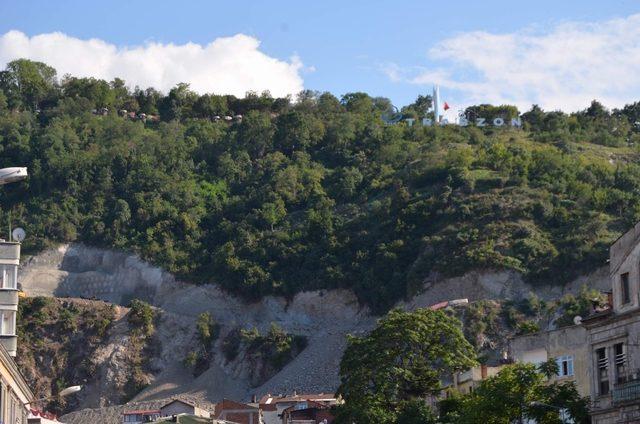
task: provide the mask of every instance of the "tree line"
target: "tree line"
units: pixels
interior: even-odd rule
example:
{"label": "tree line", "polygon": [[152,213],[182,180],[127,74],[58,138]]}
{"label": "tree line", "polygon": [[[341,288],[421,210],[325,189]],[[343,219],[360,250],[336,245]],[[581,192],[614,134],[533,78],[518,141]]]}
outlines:
{"label": "tree line", "polygon": [[[17,59],[0,72],[0,166],[29,166],[29,180],[2,188],[1,229],[9,220],[27,229],[26,251],[34,252],[53,243],[74,241],[129,250],[191,282],[218,282],[223,288],[253,301],[269,294],[291,296],[304,289],[350,288],[377,313],[387,310],[397,299],[419,292],[425,279],[433,275],[459,275],[471,269],[516,269],[532,282],[561,284],[604,263],[609,243],[640,216],[640,167],[637,163],[640,119],[640,103],[609,111],[596,101],[579,113],[544,111],[536,106],[521,115],[524,128],[432,127],[385,124],[380,117],[392,107],[388,99],[352,92],[339,97],[306,90],[294,98],[274,98],[268,93],[249,93],[243,98],[213,94],[198,95],[182,83],[164,94],[152,88],[128,88],[125,81],[58,76],[53,68],[38,62]],[[511,105],[479,105],[467,110],[469,115],[491,118],[520,112]],[[400,110],[407,117],[419,119],[429,115],[430,96],[422,96]],[[129,120],[119,115],[120,110],[157,115],[158,121]],[[223,115],[243,116],[231,122],[215,119]],[[106,107],[106,115],[92,112]]]}

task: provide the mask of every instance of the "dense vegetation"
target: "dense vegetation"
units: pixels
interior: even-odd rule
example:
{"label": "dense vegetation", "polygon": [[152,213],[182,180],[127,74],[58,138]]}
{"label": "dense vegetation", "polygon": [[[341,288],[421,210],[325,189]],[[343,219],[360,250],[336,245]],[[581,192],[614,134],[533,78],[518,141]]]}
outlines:
{"label": "dense vegetation", "polygon": [[[190,281],[213,281],[251,300],[269,294],[291,295],[303,289],[347,287],[377,311],[384,311],[400,297],[417,292],[431,271],[453,276],[477,268],[517,269],[532,281],[560,284],[605,262],[608,244],[640,217],[640,167],[638,159],[640,103],[610,112],[596,102],[579,113],[546,112],[535,106],[523,115],[524,128],[428,127],[403,123],[387,126],[380,117],[390,106],[389,100],[352,92],[339,99],[328,93],[303,92],[294,100],[249,92],[244,99],[213,94],[197,95],[182,83],[164,95],[152,89],[128,89],[123,80],[104,81],[66,76],[58,81],[55,70],[44,64],[21,60],[10,63],[0,75],[0,166],[29,166],[29,180],[2,188],[1,229],[11,213],[13,224],[25,227],[29,235],[24,248],[35,250],[52,242],[81,241],[96,245],[129,249]],[[466,110],[469,117],[513,116],[515,108],[480,105]],[[421,95],[414,104],[402,108],[405,116],[417,118],[427,115],[430,99]]]}
{"label": "dense vegetation", "polygon": [[19,340],[16,360],[37,398],[53,397],[41,406],[56,412],[78,408],[78,398],[74,396],[62,398],[54,396],[60,391],[72,384],[87,384],[100,376],[96,365],[91,359],[92,354],[107,341],[108,333],[116,318],[115,307],[104,302],[78,301],[71,301],[40,297],[21,299],[19,304],[17,326]]}
{"label": "dense vegetation", "polygon": [[239,357],[246,363],[249,373],[250,384],[254,387],[261,385],[275,375],[306,348],[308,342],[305,336],[289,333],[272,321],[269,331],[262,333],[256,328],[248,329],[237,328],[229,332],[222,341],[222,351],[226,360],[230,362]]}
{"label": "dense vegetation", "polygon": [[[350,337],[340,364],[341,385],[338,392],[345,401],[334,408],[337,424],[363,423],[388,424],[454,424],[487,423],[494,424],[524,422],[528,419],[545,424],[554,424],[564,422],[559,416],[558,409],[565,409],[572,423],[588,423],[588,399],[580,397],[573,381],[555,382],[548,380],[558,373],[558,366],[554,358],[539,365],[517,363],[504,366],[498,374],[483,380],[475,390],[465,395],[443,387],[442,378],[477,364],[475,349],[463,336],[462,323],[450,311],[422,309],[406,312],[395,309],[379,320],[376,328],[366,336]],[[438,403],[439,418],[429,405]],[[424,401],[429,398],[433,403]]]}
{"label": "dense vegetation", "polygon": [[377,327],[367,335],[359,337],[349,336],[347,347],[340,363],[340,374],[341,384],[337,392],[345,401],[336,410],[336,423],[342,424],[357,423],[379,423],[408,424],[412,422],[430,424],[432,414],[424,401],[428,396],[437,396],[442,389],[441,378],[454,372],[462,371],[476,365],[476,353],[473,347],[464,337],[460,321],[441,310],[418,309],[409,313],[395,309],[379,320]]}

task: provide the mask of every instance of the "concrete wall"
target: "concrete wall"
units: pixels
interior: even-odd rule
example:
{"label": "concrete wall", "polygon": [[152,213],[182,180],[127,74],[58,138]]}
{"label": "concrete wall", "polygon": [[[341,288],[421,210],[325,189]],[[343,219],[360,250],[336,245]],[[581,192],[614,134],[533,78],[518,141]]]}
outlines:
{"label": "concrete wall", "polygon": [[567,355],[573,356],[574,376],[555,377],[553,381],[574,381],[578,392],[583,396],[589,396],[591,392],[591,366],[587,332],[584,326],[578,325],[540,333],[516,337],[510,341],[510,352],[513,359],[520,362],[538,364],[552,358],[556,358]]}

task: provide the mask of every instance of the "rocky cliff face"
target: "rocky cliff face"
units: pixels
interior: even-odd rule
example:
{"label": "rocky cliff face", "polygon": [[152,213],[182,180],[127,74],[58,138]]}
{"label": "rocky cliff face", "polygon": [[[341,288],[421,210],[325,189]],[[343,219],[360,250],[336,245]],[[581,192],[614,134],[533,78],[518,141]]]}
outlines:
{"label": "rocky cliff face", "polygon": [[[289,301],[278,297],[267,297],[258,302],[249,304],[221,290],[215,284],[195,286],[178,281],[170,274],[127,253],[93,248],[78,243],[49,250],[27,260],[21,270],[20,280],[24,291],[30,296],[81,297],[99,299],[125,307],[133,297],[141,299],[155,306],[160,313],[156,332],[161,344],[157,355],[151,359],[154,372],[150,379],[150,385],[134,398],[138,401],[159,399],[184,393],[214,401],[223,398],[247,399],[253,394],[289,392],[293,390],[327,392],[335,390],[338,385],[338,365],[345,346],[345,334],[361,334],[373,328],[376,319],[367,309],[360,306],[352,292],[341,290],[302,292]],[[248,364],[236,361],[229,364],[221,351],[222,341],[227,333],[237,328],[257,328],[261,331],[267,331],[272,322],[292,334],[307,336],[308,346],[277,374],[258,387],[252,387]],[[425,282],[425,291],[412,299],[398,304],[402,308],[413,309],[456,298],[468,298],[472,300],[526,297],[534,288],[524,283],[517,272],[499,272],[473,272],[461,277],[443,280],[434,276]],[[210,368],[196,378],[183,364],[184,357],[195,344],[195,319],[201,312],[209,312],[220,326],[221,333],[213,348],[214,355]],[[119,367],[117,357],[123,353],[124,341],[115,336],[96,354],[108,365],[98,379],[105,381],[95,387],[96,391],[121,378],[127,367]],[[598,288],[607,288],[606,270],[601,270],[564,287],[536,287],[535,291],[541,298],[556,298],[568,291],[576,291],[584,284]],[[94,407],[107,404],[97,393],[84,396],[83,407]]]}

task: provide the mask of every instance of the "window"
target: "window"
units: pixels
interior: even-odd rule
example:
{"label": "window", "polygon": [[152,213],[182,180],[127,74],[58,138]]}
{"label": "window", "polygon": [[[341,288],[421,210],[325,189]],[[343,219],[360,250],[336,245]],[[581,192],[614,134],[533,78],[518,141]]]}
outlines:
{"label": "window", "polygon": [[567,376],[573,376],[574,374],[573,365],[574,359],[573,355],[562,356],[557,358],[556,360],[558,367],[558,376],[562,377]]}
{"label": "window", "polygon": [[600,348],[596,350],[596,356],[598,372],[597,375],[598,383],[599,395],[607,395],[609,391],[608,360],[606,350],[606,348]]}
{"label": "window", "polygon": [[0,310],[0,335],[7,336],[15,336],[15,311],[4,310]]}
{"label": "window", "polygon": [[623,273],[625,274],[621,274],[620,286],[621,296],[621,303],[624,305],[630,303],[629,279],[629,273]]}
{"label": "window", "polygon": [[13,265],[0,265],[0,288],[9,289],[17,289],[17,266]]}
{"label": "window", "polygon": [[626,351],[625,347],[623,343],[618,343],[614,345],[614,360],[615,364],[616,378],[618,383],[622,383],[626,382],[627,378],[626,359]]}

